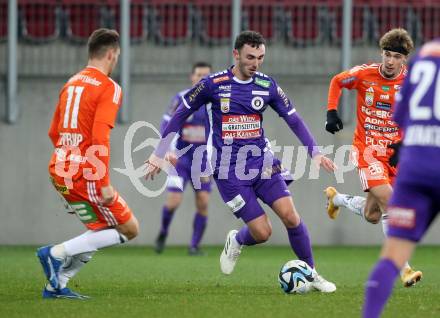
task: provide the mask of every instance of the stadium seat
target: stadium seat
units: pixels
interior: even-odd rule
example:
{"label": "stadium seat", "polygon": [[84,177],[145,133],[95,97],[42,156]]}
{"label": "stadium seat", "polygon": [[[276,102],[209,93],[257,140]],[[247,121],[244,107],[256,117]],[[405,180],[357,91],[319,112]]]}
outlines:
{"label": "stadium seat", "polygon": [[276,1],[264,0],[242,0],[242,30],[254,30],[260,32],[269,42],[278,37],[278,31],[281,25],[280,20],[281,16],[280,11],[280,7],[278,6]]}
{"label": "stadium seat", "polygon": [[[141,0],[130,0],[130,35],[131,41],[139,42],[147,38],[148,32],[148,21],[147,10],[145,1]],[[110,16],[110,26],[116,30],[120,31],[120,19],[121,15],[120,6],[120,0],[107,0],[107,4],[109,8]]]}
{"label": "stadium seat", "polygon": [[195,23],[195,35],[202,43],[210,45],[219,45],[229,43],[231,40],[232,24],[231,10],[232,0],[226,0],[222,1],[216,0],[193,0],[194,7]]}
{"label": "stadium seat", "polygon": [[149,24],[151,32],[158,43],[167,45],[168,44],[175,44],[182,43],[192,38],[192,12],[190,0],[149,0],[149,16],[150,22]]}
{"label": "stadium seat", "polygon": [[286,0],[280,0],[281,10],[284,16],[283,21],[286,30],[285,32],[288,42],[296,46],[301,46],[322,44],[327,39],[330,37],[329,26],[329,16],[328,7],[324,2],[310,1]]}
{"label": "stadium seat", "polygon": [[6,39],[8,35],[8,0],[0,0],[0,41],[6,40]]}
{"label": "stadium seat", "polygon": [[379,40],[382,35],[392,29],[399,27],[407,29],[408,27],[408,17],[410,9],[408,5],[402,3],[398,4],[392,3],[387,4],[377,3],[371,3],[372,20],[372,24],[374,29],[375,41]]}
{"label": "stadium seat", "polygon": [[21,27],[21,35],[24,39],[34,41],[46,41],[56,39],[60,33],[60,8],[57,0],[19,0],[18,2]]}
{"label": "stadium seat", "polygon": [[420,27],[420,34],[421,40],[417,43],[421,43],[440,37],[440,0],[430,1],[426,0],[422,0],[413,5],[413,9],[415,20],[419,21]]}
{"label": "stadium seat", "polygon": [[66,31],[66,35],[70,40],[82,42],[87,40],[91,33],[96,29],[107,26],[106,19],[108,15],[107,11],[105,9],[105,3],[100,0],[61,0],[63,10],[65,15]]}
{"label": "stadium seat", "polygon": [[[364,1],[357,1],[353,4],[351,24],[352,22],[352,44],[363,44],[372,41],[373,37],[372,18],[371,12],[367,1],[363,0]],[[343,3],[339,0],[333,0],[328,3],[329,8],[331,31],[331,43],[340,44],[342,40],[343,26]]]}

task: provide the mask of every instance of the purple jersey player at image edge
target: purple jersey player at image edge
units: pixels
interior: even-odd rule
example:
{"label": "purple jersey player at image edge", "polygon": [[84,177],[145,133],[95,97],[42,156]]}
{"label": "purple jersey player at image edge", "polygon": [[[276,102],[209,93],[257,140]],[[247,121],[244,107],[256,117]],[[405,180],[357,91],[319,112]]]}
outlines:
{"label": "purple jersey player at image edge", "polygon": [[403,265],[411,256],[417,243],[421,240],[438,214],[440,207],[440,186],[438,181],[440,177],[440,168],[438,164],[440,160],[440,38],[424,45],[410,62],[408,76],[404,83],[397,101],[394,119],[404,132],[403,144],[399,152],[399,170],[397,176],[395,189],[389,205],[389,227],[388,236],[382,249],[380,259],[371,272],[366,284],[365,299],[363,310],[363,318],[375,318],[380,317],[386,303],[391,295],[395,279]]}

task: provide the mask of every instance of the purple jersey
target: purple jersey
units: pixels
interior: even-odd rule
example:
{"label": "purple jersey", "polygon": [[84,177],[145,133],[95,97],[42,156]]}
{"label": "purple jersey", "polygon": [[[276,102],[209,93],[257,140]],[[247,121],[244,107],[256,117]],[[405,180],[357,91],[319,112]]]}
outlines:
{"label": "purple jersey", "polygon": [[[277,112],[286,122],[291,129],[308,149],[310,155],[314,155],[316,151],[316,142],[289,99],[275,81],[270,77],[258,72],[246,82],[234,77],[231,68],[211,75],[203,79],[186,93],[182,98],[183,106],[178,109],[164,132],[164,136],[179,129],[186,118],[204,105],[206,105],[210,127],[210,134],[208,138],[208,150],[214,148],[217,154],[213,158],[214,176],[221,174],[224,166],[227,170],[227,178],[231,177],[236,166],[243,164],[245,170],[262,168],[268,150],[262,126],[263,118],[263,113],[269,106]],[[161,144],[156,151],[156,155],[163,156],[166,146]]]}
{"label": "purple jersey", "polygon": [[440,170],[438,164],[440,160],[440,39],[424,45],[410,62],[408,75],[397,98],[396,110],[393,118],[404,131],[403,145],[399,157],[399,178],[403,180],[429,184],[437,184],[440,177]]}
{"label": "purple jersey", "polygon": [[[196,146],[202,145],[206,144],[206,140],[209,133],[209,128],[207,119],[206,114],[206,107],[202,107],[188,117],[184,125],[179,132],[179,136],[176,142],[176,148],[179,150],[184,148],[192,144]],[[160,130],[162,135],[169,121],[176,111],[177,111],[178,107],[182,107],[182,96],[190,90],[186,89],[176,94],[171,101],[161,123]],[[192,152],[194,147],[193,148],[188,152]]]}

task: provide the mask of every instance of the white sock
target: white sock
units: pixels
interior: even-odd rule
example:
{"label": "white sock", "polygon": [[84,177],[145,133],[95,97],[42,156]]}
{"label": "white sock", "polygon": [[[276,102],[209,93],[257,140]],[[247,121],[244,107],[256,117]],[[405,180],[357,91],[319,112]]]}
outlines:
{"label": "white sock", "polygon": [[383,232],[385,237],[387,237],[388,227],[388,215],[384,213],[383,214],[381,220]]}
{"label": "white sock", "polygon": [[88,252],[68,257],[65,263],[61,269],[59,273],[58,277],[60,284],[60,289],[65,288],[70,279],[75,276],[84,265],[89,261],[90,261],[94,253],[95,252]]}
{"label": "white sock", "polygon": [[348,209],[357,215],[363,218],[364,218],[364,210],[366,202],[366,198],[358,196],[353,196],[345,194],[338,193],[333,199],[333,203],[337,206],[340,207],[344,207]]}
{"label": "white sock", "polygon": [[123,235],[119,233],[116,229],[104,229],[106,230],[92,231],[88,231],[79,236],[76,237],[63,243],[64,248],[67,256],[72,256],[88,252],[94,252],[102,248],[108,247],[120,244],[126,242],[127,238]]}

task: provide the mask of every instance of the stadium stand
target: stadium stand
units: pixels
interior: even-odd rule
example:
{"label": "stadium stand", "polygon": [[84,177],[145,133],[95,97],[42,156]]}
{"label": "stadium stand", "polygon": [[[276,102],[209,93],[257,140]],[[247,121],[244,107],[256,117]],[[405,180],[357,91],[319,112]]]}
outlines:
{"label": "stadium stand", "polygon": [[231,6],[232,4],[231,0],[220,1],[216,0],[193,0],[195,19],[195,35],[203,44],[214,45],[218,45],[225,44],[230,42],[232,26]]}
{"label": "stadium stand", "polygon": [[148,2],[150,10],[150,23],[151,31],[154,36],[155,41],[160,44],[175,44],[182,43],[191,39],[193,30],[192,24],[193,16],[190,1],[188,0],[175,1],[171,0],[152,0]]}
{"label": "stadium stand", "polygon": [[4,41],[6,39],[8,32],[8,21],[7,17],[8,11],[8,1],[6,0],[0,0],[0,41]]}
{"label": "stadium stand", "polygon": [[25,39],[37,42],[53,40],[59,36],[60,32],[60,11],[59,2],[56,0],[18,0],[21,25],[21,36]]}
{"label": "stadium stand", "polygon": [[92,31],[100,27],[106,26],[106,21],[108,14],[105,6],[105,2],[100,0],[61,0],[63,10],[65,25],[65,33],[68,39],[79,42],[85,42],[88,38]]}
{"label": "stadium stand", "polygon": [[[142,0],[131,0],[130,5],[130,36],[132,42],[139,42],[147,38],[148,34],[148,12],[146,3]],[[120,0],[107,0],[106,3],[108,7],[109,11],[109,26],[118,30],[120,29]]]}

